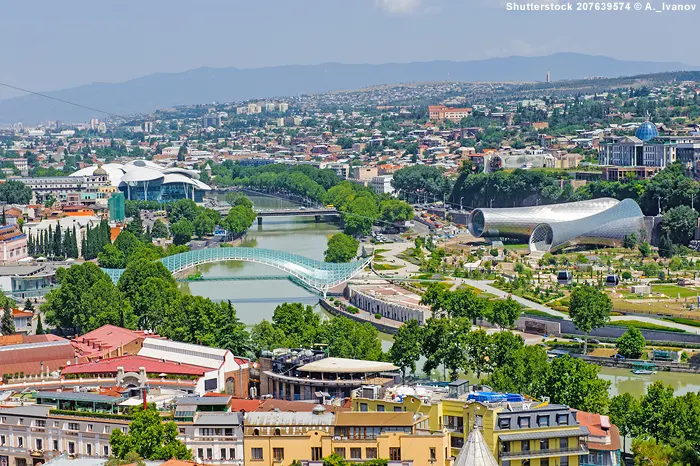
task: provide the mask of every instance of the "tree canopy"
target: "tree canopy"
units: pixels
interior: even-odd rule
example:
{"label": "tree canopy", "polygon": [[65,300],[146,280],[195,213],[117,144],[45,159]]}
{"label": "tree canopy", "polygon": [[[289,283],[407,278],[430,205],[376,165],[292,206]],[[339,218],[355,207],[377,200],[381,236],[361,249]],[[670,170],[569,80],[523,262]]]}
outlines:
{"label": "tree canopy", "polygon": [[359,245],[359,241],[352,237],[343,233],[336,233],[329,239],[327,248],[324,255],[325,262],[341,263],[349,262],[356,258]]}

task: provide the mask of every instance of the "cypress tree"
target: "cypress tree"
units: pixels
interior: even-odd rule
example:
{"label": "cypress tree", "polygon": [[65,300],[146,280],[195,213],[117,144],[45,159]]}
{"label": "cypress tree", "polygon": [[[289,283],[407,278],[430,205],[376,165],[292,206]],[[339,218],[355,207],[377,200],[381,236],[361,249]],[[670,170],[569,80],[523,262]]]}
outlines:
{"label": "cypress tree", "polygon": [[54,233],[53,244],[53,256],[63,256],[62,252],[62,245],[63,247],[62,240],[61,229],[60,224],[58,224]]}
{"label": "cypress tree", "polygon": [[5,297],[6,301],[3,314],[0,320],[0,333],[3,335],[11,335],[17,332],[14,323],[14,319],[10,305],[10,300]]}
{"label": "cypress tree", "polygon": [[71,252],[71,256],[69,257],[78,258],[80,253],[79,252],[77,241],[77,232],[76,227],[74,224],[72,233]]}
{"label": "cypress tree", "polygon": [[38,317],[36,331],[36,335],[41,335],[45,334],[45,333],[42,322],[41,314],[39,314]]}

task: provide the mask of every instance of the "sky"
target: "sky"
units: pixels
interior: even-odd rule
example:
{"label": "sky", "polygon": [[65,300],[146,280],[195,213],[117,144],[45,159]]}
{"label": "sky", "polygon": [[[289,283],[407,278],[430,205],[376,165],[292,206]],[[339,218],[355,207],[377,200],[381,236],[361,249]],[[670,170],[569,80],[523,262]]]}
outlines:
{"label": "sky", "polygon": [[[3,1],[0,28],[0,82],[38,91],[48,91],[98,82],[118,82],[158,72],[179,72],[204,66],[245,68],[293,64],[344,63],[377,63],[446,60],[459,61],[516,55],[535,56],[561,52],[577,52],[631,60],[680,62],[692,65],[700,65],[700,50],[695,45],[695,31],[700,12],[647,12],[524,12],[506,11],[505,0],[67,0],[34,0],[30,1]],[[0,86],[0,99],[23,94]],[[549,0],[532,0],[536,3],[549,3]]]}

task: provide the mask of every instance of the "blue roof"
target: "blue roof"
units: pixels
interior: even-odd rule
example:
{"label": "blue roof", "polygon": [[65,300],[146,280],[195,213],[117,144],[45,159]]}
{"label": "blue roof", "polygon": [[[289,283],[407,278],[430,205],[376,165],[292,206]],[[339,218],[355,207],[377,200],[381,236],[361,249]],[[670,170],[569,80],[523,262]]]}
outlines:
{"label": "blue roof", "polygon": [[635,136],[645,142],[649,140],[659,136],[658,130],[654,124],[650,121],[646,121],[640,125],[635,134]]}

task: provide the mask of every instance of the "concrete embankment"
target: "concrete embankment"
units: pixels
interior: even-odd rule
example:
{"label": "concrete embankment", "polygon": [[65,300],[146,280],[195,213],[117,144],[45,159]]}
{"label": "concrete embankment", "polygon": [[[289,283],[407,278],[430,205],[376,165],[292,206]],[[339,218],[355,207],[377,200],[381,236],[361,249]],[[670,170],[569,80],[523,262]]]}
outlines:
{"label": "concrete embankment", "polygon": [[396,334],[401,323],[392,321],[388,323],[386,318],[378,319],[371,315],[363,311],[357,314],[350,313],[335,306],[329,301],[324,299],[320,299],[319,302],[322,308],[331,314],[344,317],[349,318],[360,323],[369,323],[375,327],[378,331],[389,334]]}

